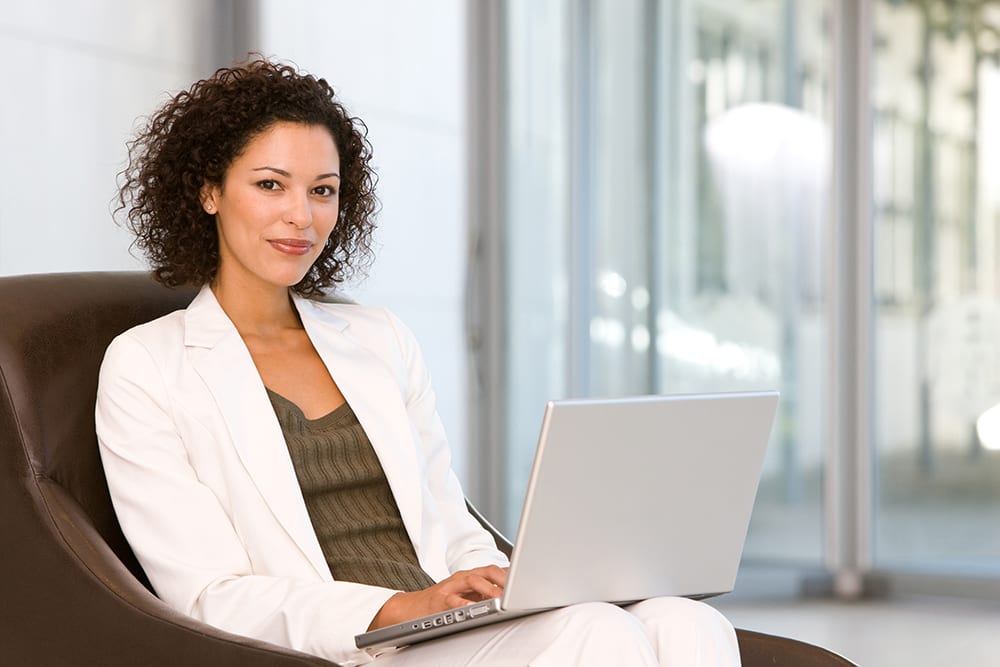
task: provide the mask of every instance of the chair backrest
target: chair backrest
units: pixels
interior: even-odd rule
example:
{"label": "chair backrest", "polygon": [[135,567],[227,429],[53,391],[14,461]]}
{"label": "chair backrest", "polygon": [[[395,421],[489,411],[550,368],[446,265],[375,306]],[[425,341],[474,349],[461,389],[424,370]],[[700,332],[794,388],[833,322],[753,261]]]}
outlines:
{"label": "chair backrest", "polygon": [[[186,306],[197,292],[193,289],[169,289],[155,283],[143,272],[91,272],[0,277],[0,456],[4,462],[0,484],[19,488],[20,499],[31,499],[36,512],[7,511],[4,521],[37,521],[40,513],[55,522],[55,530],[64,530],[59,524],[71,521],[65,510],[55,511],[46,497],[54,492],[69,495],[107,545],[136,578],[149,588],[148,580],[123,536],[112,506],[98,452],[94,422],[94,412],[98,374],[106,347],[115,336],[132,327]],[[473,512],[493,533],[509,554],[510,544],[470,506]],[[330,294],[323,301],[351,302],[340,294]]]}
{"label": "chair backrest", "polygon": [[[0,278],[0,445],[4,462],[3,473],[16,477],[21,491],[30,497],[41,494],[53,484],[74,499],[112,550],[138,579],[148,586],[148,582],[124,538],[111,504],[95,438],[94,411],[98,372],[107,345],[115,336],[131,327],[186,306],[195,293],[190,289],[171,290],[154,283],[145,272],[109,272],[103,273],[49,274]],[[58,524],[61,517],[36,496],[34,502]],[[6,520],[33,521],[31,513],[16,512]]]}

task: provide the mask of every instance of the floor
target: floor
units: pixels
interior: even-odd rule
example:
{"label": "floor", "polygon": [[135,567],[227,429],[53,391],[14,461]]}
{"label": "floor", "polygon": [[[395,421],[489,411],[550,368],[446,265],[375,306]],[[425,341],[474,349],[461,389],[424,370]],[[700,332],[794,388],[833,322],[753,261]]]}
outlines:
{"label": "floor", "polygon": [[727,600],[723,597],[713,601],[713,605],[725,613],[735,626],[794,638],[823,646],[848,658],[862,667],[1000,667],[1000,601],[990,601],[929,597],[917,597],[850,602],[821,599],[787,600]]}

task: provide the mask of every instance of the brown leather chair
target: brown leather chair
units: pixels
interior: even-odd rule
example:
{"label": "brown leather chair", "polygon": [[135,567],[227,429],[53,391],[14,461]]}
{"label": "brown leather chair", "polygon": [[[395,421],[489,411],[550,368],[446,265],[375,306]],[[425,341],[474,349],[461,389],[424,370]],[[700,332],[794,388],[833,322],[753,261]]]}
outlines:
{"label": "brown leather chair", "polygon": [[[187,305],[193,290],[169,290],[153,283],[144,272],[50,274],[0,278],[0,581],[0,663],[16,665],[174,666],[178,665],[253,666],[332,665],[329,661],[213,628],[170,609],[156,597],[121,532],[111,504],[98,453],[93,417],[98,371],[105,348],[114,336],[134,325]],[[795,641],[752,632],[738,631],[744,665],[795,665],[799,667],[850,666],[849,662],[825,650]],[[497,532],[498,544],[509,549],[509,542]]]}

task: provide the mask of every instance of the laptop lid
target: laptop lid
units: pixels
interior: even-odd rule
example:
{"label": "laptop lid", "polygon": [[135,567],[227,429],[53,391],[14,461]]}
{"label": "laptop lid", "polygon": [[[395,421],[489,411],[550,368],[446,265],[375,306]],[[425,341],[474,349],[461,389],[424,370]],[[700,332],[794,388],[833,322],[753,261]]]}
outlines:
{"label": "laptop lid", "polygon": [[777,392],[757,392],[551,401],[547,404],[502,601],[503,609],[520,610],[556,607],[587,601],[625,602],[664,595],[704,597],[733,590],[778,398]]}

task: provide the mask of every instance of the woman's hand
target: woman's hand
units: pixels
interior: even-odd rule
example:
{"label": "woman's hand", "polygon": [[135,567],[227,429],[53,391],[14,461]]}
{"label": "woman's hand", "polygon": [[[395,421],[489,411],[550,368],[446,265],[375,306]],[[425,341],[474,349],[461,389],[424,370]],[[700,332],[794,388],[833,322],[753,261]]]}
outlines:
{"label": "woman's hand", "polygon": [[495,566],[482,567],[458,572],[436,584],[420,591],[412,592],[401,592],[388,599],[373,619],[368,629],[372,630],[402,622],[414,618],[466,605],[471,602],[499,597],[503,591],[508,569]]}

